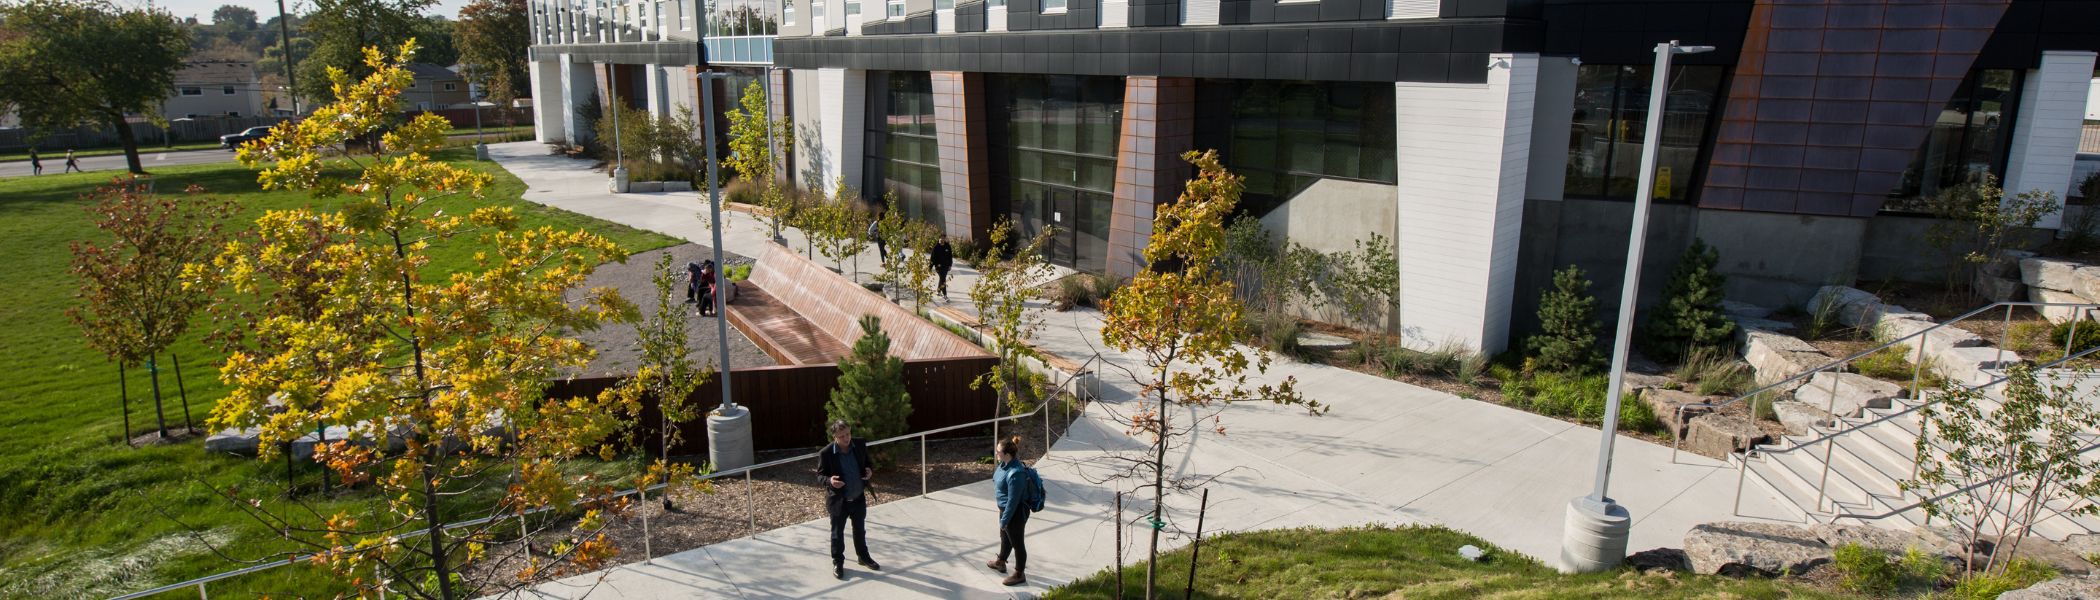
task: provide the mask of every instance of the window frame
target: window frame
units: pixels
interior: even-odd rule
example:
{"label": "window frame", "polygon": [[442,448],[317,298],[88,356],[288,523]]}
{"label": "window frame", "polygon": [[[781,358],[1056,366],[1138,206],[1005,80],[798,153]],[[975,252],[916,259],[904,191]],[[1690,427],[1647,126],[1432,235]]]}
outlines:
{"label": "window frame", "polygon": [[178,86],[178,94],[181,96],[202,96],[203,94],[201,86]]}
{"label": "window frame", "polygon": [[[1626,87],[1630,70],[1652,69],[1652,63],[1635,64],[1584,64],[1578,66],[1577,86],[1580,86],[1580,68],[1613,68],[1610,100],[1605,117],[1607,146],[1602,158],[1596,193],[1570,191],[1567,178],[1563,179],[1560,192],[1563,199],[1633,202],[1638,194],[1638,160],[1635,161],[1634,195],[1621,196],[1612,194],[1612,184],[1619,143],[1641,146],[1645,143],[1645,109],[1639,123],[1642,136],[1633,136],[1623,115],[1629,110],[1627,100],[1636,98],[1645,101],[1653,90],[1641,89],[1639,94],[1630,94]],[[1685,189],[1682,198],[1654,198],[1657,203],[1687,205],[1697,205],[1721,120],[1734,70],[1717,65],[1673,64],[1674,79],[1682,77],[1692,69],[1717,69],[1716,82],[1712,89],[1687,87],[1673,91],[1709,92],[1711,96],[1701,123],[1690,167],[1684,175]],[[1567,160],[1562,163],[1564,173],[1573,163],[1572,138]],[[1672,94],[1666,91],[1664,109],[1667,116]],[[1620,128],[1626,128],[1630,135],[1620,139]],[[1669,166],[1658,160],[1657,168]],[[1676,147],[1664,142],[1664,148]],[[1645,76],[1652,81],[1652,72]]]}
{"label": "window frame", "polygon": [[1041,14],[1064,14],[1068,12],[1068,5],[1067,0],[1041,0]]}

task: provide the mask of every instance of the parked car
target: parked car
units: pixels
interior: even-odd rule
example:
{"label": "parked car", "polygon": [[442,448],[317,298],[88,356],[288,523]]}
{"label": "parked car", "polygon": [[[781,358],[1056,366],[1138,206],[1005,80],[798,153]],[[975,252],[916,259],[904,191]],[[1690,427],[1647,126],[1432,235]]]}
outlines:
{"label": "parked car", "polygon": [[241,144],[262,138],[268,135],[270,127],[266,126],[256,126],[234,134],[223,135],[220,137],[222,147],[230,150],[238,148]]}

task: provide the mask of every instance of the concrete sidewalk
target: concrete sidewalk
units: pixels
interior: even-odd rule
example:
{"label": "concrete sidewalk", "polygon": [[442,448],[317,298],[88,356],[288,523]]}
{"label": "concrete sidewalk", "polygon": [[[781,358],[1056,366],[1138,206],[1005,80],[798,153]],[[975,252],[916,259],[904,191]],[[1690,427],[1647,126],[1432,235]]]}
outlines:
{"label": "concrete sidewalk", "polygon": [[[1432,523],[1462,530],[1551,564],[1557,557],[1565,502],[1591,490],[1598,430],[1339,368],[1279,360],[1260,381],[1296,377],[1305,396],[1333,406],[1324,417],[1262,403],[1239,404],[1218,411],[1226,434],[1203,430],[1167,462],[1177,477],[1213,477],[1207,532],[1368,524]],[[1110,412],[1135,409],[1132,387],[1117,367],[1137,371],[1143,362],[1099,347],[1100,316],[1093,311],[1047,312],[1036,346],[1077,362],[1101,356],[1104,394],[1038,466],[1051,489],[1050,506],[1030,523],[1030,586],[1007,589],[981,564],[996,551],[998,541],[988,481],[870,508],[870,544],[886,571],[869,574],[849,565],[847,581],[835,581],[828,572],[828,531],[820,520],[543,586],[535,592],[554,597],[633,598],[911,597],[960,598],[1026,596],[1107,568],[1115,561],[1114,490],[1135,488],[1134,482],[1105,481],[1115,467],[1103,457],[1144,447],[1116,425]],[[1631,550],[1680,545],[1684,531],[1699,523],[1731,518],[1736,472],[1718,461],[1687,454],[1672,464],[1669,448],[1623,437],[1616,445],[1611,495],[1634,514]],[[521,143],[490,146],[493,157],[530,186],[526,200],[709,244],[711,233],[695,213],[705,213],[704,197],[696,192],[610,195],[603,176],[583,161],[544,155],[544,145]],[[750,215],[725,213],[725,249],[750,255],[770,242]],[[1745,490],[1741,518],[1786,519],[1787,511],[1754,487]],[[1168,520],[1177,528],[1193,529],[1194,496],[1168,498]],[[955,304],[962,307],[975,274],[959,266],[951,286]],[[1125,562],[1145,548],[1142,525],[1124,531]],[[1136,522],[1150,503],[1126,498],[1125,521]],[[1179,410],[1181,422],[1210,414]],[[802,244],[799,233],[785,233],[792,248]],[[1175,548],[1186,540],[1168,537],[1161,545]]]}

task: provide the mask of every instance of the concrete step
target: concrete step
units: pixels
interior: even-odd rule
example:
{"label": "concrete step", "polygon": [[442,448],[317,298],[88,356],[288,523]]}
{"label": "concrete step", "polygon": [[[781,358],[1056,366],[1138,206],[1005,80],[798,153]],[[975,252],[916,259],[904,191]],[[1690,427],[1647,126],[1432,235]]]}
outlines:
{"label": "concrete step", "polygon": [[1789,494],[1789,499],[1794,501],[1805,511],[1819,515],[1819,520],[1834,512],[1857,512],[1868,509],[1873,501],[1872,495],[1835,473],[1824,481],[1819,454],[1808,455],[1813,449],[1803,448],[1792,452],[1766,454],[1762,456],[1767,475],[1777,485],[1790,486],[1798,490],[1800,494]]}
{"label": "concrete step", "polygon": [[1816,495],[1813,487],[1804,486],[1791,476],[1782,476],[1774,471],[1783,469],[1758,456],[1744,461],[1743,465],[1746,484],[1762,489],[1779,499],[1778,504],[1804,523],[1825,522],[1819,513],[1809,509],[1815,505]]}

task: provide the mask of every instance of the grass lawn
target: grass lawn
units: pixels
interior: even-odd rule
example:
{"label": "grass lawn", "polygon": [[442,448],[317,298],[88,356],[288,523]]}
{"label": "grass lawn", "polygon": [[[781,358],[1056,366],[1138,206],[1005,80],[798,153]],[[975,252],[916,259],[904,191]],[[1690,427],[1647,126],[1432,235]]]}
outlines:
{"label": "grass lawn", "polygon": [[[85,345],[64,313],[78,284],[70,274],[69,241],[99,239],[79,195],[109,180],[108,172],[0,180],[0,318],[0,419],[0,597],[104,597],[245,566],[210,553],[198,538],[219,542],[234,559],[254,559],[282,546],[262,527],[203,486],[240,487],[246,496],[282,496],[285,464],[206,454],[199,440],[134,450],[121,443],[117,369]],[[250,222],[265,209],[298,207],[333,208],[338,201],[318,202],[299,192],[260,192],[253,172],[230,163],[156,169],[157,188],[166,193],[194,184],[241,204],[235,224]],[[521,201],[524,184],[496,165],[467,163],[496,175],[484,204],[516,207],[524,225],[587,229],[608,236],[631,253],[671,245],[678,240]],[[173,350],[182,356],[191,414],[201,422],[224,387],[217,380],[217,363],[224,357],[201,342],[209,321],[202,318]],[[323,576],[304,566],[241,578],[210,589],[215,598],[260,592],[299,596],[332,595]],[[130,379],[134,430],[145,432],[153,421],[147,375],[135,368]],[[470,265],[472,239],[460,239],[432,252],[434,269],[443,272]],[[350,493],[311,503],[319,511],[368,504],[369,495]],[[172,372],[164,365],[161,379],[172,423],[181,419]],[[302,464],[300,475],[305,486],[318,485],[318,471]],[[439,155],[445,160],[466,161],[472,152],[458,148]],[[464,214],[473,200],[454,199],[446,212]]]}
{"label": "grass lawn", "polygon": [[[1852,598],[1789,581],[1699,576],[1676,573],[1641,574],[1631,570],[1568,576],[1521,555],[1500,550],[1473,536],[1438,527],[1371,527],[1339,530],[1297,529],[1223,535],[1203,540],[1195,596],[1199,598],[1397,598],[1420,599],[1500,598],[1507,599],[1619,598]],[[1107,570],[1047,593],[1046,599],[1087,599],[1114,598],[1114,572]],[[1161,598],[1180,598],[1187,582],[1189,550],[1185,548],[1161,556]],[[1124,568],[1125,598],[1143,598],[1144,563],[1138,561]],[[1486,560],[1473,562],[1458,556],[1458,547],[1469,544],[1488,550]]]}
{"label": "grass lawn", "polygon": [[[158,143],[140,143],[139,150],[142,157],[158,152],[173,150],[178,151],[206,149],[217,149],[221,147],[218,141],[188,142],[175,144],[171,147],[164,147]],[[40,158],[48,169],[62,170],[66,148],[62,147],[40,148]],[[124,154],[124,149],[120,146],[80,149],[75,149],[75,157],[85,157],[119,155]],[[19,161],[28,161],[28,154],[25,150],[0,153],[0,162]]]}

